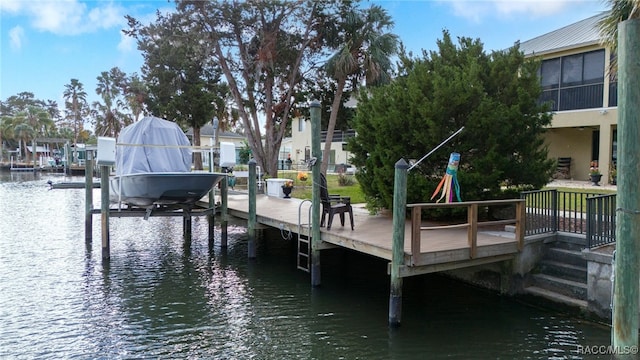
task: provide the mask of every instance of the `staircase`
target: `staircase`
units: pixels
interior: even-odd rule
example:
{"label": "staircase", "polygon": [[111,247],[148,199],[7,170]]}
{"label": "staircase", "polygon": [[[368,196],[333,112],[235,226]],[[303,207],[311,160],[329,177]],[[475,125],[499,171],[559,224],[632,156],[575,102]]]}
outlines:
{"label": "staircase", "polygon": [[555,303],[560,303],[572,307],[583,309],[587,309],[587,262],[582,257],[581,251],[586,245],[579,242],[569,242],[557,241],[552,243],[547,244],[544,255],[534,272],[531,273],[528,281],[528,285],[525,289],[525,293],[536,296]]}

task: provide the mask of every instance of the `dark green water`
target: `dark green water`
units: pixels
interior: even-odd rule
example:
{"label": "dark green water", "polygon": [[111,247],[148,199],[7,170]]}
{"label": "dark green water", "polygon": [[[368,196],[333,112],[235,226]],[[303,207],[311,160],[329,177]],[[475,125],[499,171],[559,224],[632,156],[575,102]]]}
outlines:
{"label": "dark green water", "polygon": [[[208,252],[206,219],[194,219],[192,246],[184,247],[181,218],[111,219],[111,261],[107,267],[101,261],[99,217],[95,218],[93,247],[84,245],[84,190],[47,190],[46,181],[83,181],[49,174],[36,175],[0,173],[0,359],[140,359],[563,359],[600,358],[578,354],[578,346],[608,345],[611,329],[537,308],[436,275],[405,279],[402,327],[393,330],[387,327],[389,284],[385,262],[341,250],[325,251],[322,256],[322,287],[310,288],[309,275],[295,269],[295,243],[282,239],[277,231],[268,234],[258,247],[258,259],[248,261],[245,231],[241,223],[229,227],[229,248],[225,251],[216,246],[213,253]],[[99,189],[93,197],[99,200]]]}

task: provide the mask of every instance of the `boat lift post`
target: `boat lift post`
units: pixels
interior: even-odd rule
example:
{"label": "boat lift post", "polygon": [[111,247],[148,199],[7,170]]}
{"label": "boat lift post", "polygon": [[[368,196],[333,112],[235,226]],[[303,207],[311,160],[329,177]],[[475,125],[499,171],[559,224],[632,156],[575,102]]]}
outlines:
{"label": "boat lift post", "polygon": [[92,239],[92,223],[93,214],[92,216],[93,204],[93,171],[86,171],[87,168],[93,169],[93,151],[88,150],[86,154],[85,183],[85,241],[87,245],[91,243]]}
{"label": "boat lift post", "polygon": [[101,183],[101,228],[102,250],[102,261],[107,263],[110,259],[110,245],[109,222],[110,215],[109,210],[109,165],[100,165]]}
{"label": "boat lift post", "polygon": [[[227,175],[221,182],[221,212],[220,216],[221,236],[221,248],[227,248],[228,244],[228,229],[227,231],[228,223],[228,184],[229,176]],[[210,210],[215,214],[215,209],[213,206]]]}
{"label": "boat lift post", "polygon": [[98,137],[98,143],[96,161],[99,166],[100,164],[100,174],[101,178],[100,182],[101,194],[101,227],[102,249],[102,261],[105,262],[109,261],[110,257],[110,238],[109,225],[110,213],[109,184],[110,166],[115,165],[116,142],[116,138]]}
{"label": "boat lift post", "polygon": [[248,212],[248,259],[256,258],[256,227],[257,223],[256,202],[256,167],[257,165],[255,159],[250,159],[248,165],[249,165],[248,186],[249,197]]}

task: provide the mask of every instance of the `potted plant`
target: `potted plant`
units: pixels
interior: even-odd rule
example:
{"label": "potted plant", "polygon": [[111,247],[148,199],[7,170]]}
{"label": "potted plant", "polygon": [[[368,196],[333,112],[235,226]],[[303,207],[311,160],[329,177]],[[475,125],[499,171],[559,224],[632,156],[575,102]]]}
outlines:
{"label": "potted plant", "polygon": [[299,173],[298,171],[297,179],[304,182],[305,181],[308,179],[308,174],[305,172],[300,171]]}
{"label": "potted plant", "polygon": [[589,173],[590,175],[590,179],[594,186],[598,186],[602,176],[601,172],[600,172],[598,167],[598,163],[596,160],[592,160],[590,164],[590,169]]}
{"label": "potted plant", "polygon": [[287,180],[282,187],[283,192],[285,196],[283,197],[286,198],[290,198],[291,191],[293,190],[293,180]]}

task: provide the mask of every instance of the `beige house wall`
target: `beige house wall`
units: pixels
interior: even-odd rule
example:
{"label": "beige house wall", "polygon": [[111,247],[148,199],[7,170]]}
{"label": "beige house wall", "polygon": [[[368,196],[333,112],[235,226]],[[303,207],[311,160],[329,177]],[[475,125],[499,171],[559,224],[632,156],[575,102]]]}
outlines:
{"label": "beige house wall", "polygon": [[[604,90],[603,94],[604,102],[604,107],[595,109],[560,111],[553,114],[552,123],[545,136],[545,141],[549,148],[549,157],[556,159],[560,157],[572,157],[571,172],[571,179],[589,181],[589,169],[591,160],[597,160],[602,177],[602,183],[609,183],[609,176],[613,147],[613,136],[617,121],[617,107],[609,107],[608,101],[609,97],[609,77],[605,69]],[[552,53],[536,54],[542,59],[549,59],[602,49],[602,45],[598,44],[590,44],[592,45],[560,50]],[[598,159],[591,159],[592,153],[592,137],[594,131],[599,131]],[[609,68],[610,51],[605,48],[605,67]]]}
{"label": "beige house wall", "polygon": [[[311,154],[312,139],[311,132],[311,122],[302,118],[294,118],[292,121],[292,137],[284,140],[281,145],[281,153],[291,153],[291,158],[294,164],[302,164],[305,159],[305,151]],[[335,158],[334,164],[350,163],[349,159],[349,153],[342,150],[342,142],[333,142],[331,148],[334,154]],[[324,150],[325,142],[321,143],[321,150]],[[330,166],[329,171],[333,168]],[[302,123],[301,128],[300,123]]]}

